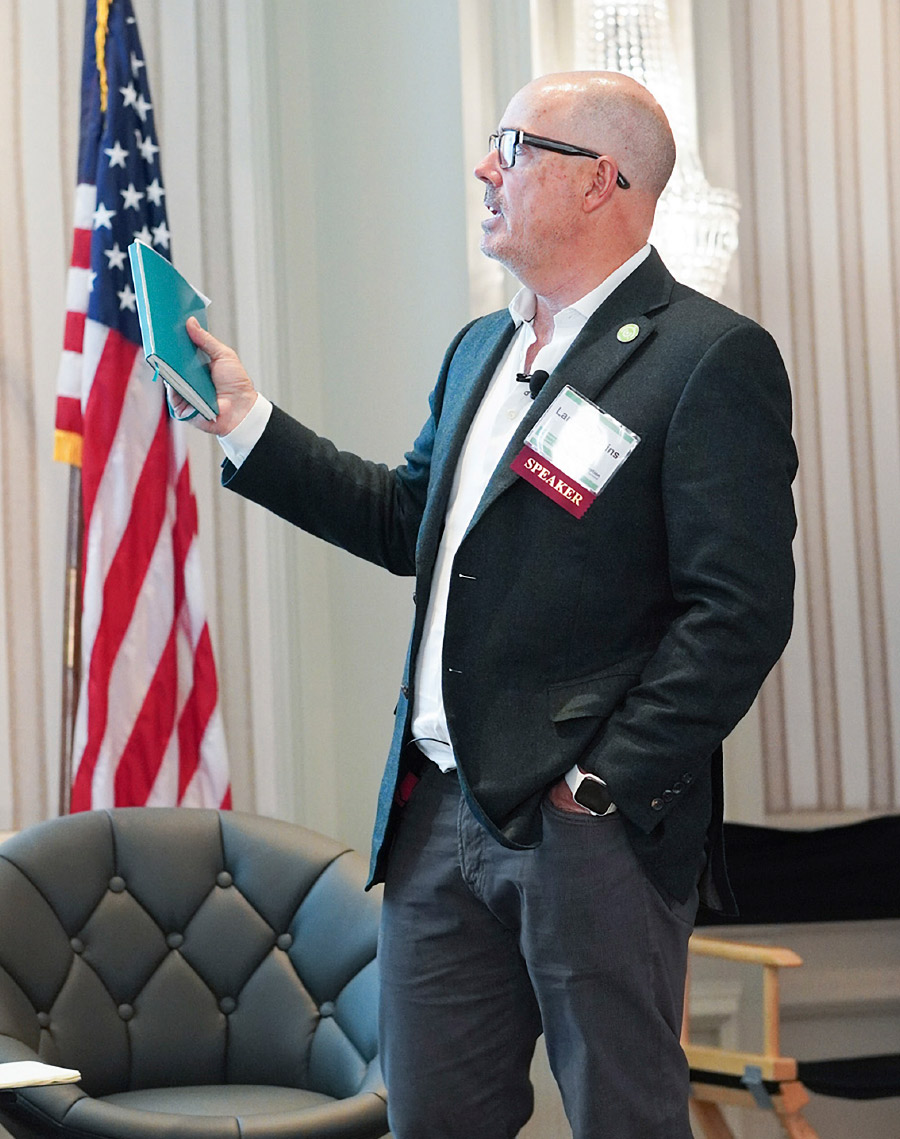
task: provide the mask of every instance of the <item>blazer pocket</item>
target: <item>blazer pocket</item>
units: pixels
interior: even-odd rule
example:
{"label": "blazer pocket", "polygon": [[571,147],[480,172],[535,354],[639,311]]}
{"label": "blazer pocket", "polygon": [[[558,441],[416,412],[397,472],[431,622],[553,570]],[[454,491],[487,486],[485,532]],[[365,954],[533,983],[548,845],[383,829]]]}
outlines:
{"label": "blazer pocket", "polygon": [[625,696],[639,681],[644,667],[651,656],[651,651],[628,658],[605,670],[576,680],[551,685],[548,689],[549,714],[551,721],[557,723],[580,718],[607,718]]}

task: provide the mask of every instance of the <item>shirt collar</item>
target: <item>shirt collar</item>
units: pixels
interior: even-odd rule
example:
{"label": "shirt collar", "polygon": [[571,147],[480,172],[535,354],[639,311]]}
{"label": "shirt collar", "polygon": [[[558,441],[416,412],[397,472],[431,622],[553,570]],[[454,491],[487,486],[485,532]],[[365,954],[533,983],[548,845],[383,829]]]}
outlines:
{"label": "shirt collar", "polygon": [[[647,243],[592,290],[555,315],[555,323],[562,319],[567,322],[576,322],[583,325],[622,282],[643,263],[650,254],[651,246]],[[536,312],[536,297],[533,291],[524,286],[515,295],[509,305],[509,311],[516,329],[524,322],[532,321]]]}

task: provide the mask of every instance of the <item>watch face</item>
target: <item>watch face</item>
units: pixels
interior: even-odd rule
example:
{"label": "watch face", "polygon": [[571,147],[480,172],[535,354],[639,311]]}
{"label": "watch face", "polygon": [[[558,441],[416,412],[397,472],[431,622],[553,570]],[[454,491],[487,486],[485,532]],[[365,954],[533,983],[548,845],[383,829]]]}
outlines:
{"label": "watch face", "polygon": [[579,785],[574,795],[575,801],[597,814],[604,815],[612,804],[612,800],[607,788],[594,780],[584,778]]}

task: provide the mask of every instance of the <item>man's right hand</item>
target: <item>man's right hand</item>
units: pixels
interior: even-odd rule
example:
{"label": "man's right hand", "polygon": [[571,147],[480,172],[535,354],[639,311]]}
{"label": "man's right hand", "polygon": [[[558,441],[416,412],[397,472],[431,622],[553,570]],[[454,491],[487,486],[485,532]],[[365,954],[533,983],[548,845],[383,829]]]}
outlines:
{"label": "man's right hand", "polygon": [[574,799],[572,792],[564,776],[548,788],[547,797],[551,804],[560,810],[571,813],[592,814],[592,812]]}
{"label": "man's right hand", "polygon": [[[211,374],[216,390],[219,413],[215,420],[209,421],[200,416],[193,418],[191,423],[205,432],[220,436],[228,434],[242,421],[257,399],[257,393],[236,352],[202,328],[196,318],[192,317],[187,320],[186,328],[193,343],[210,357]],[[192,410],[191,406],[172,389],[168,389],[168,398],[177,417],[189,415]]]}

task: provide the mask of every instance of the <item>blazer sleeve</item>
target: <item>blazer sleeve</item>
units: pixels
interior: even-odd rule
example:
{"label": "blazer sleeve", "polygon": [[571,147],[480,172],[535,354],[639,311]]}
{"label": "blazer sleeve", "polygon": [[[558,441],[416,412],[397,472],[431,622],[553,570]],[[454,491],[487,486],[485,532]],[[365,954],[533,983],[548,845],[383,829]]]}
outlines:
{"label": "blazer sleeve", "polygon": [[794,573],[792,542],[796,527],[791,487],[798,460],[791,434],[790,386],[780,355],[770,335],[752,322],[743,322],[722,334],[708,349],[688,379],[670,422],[664,449],[661,488],[668,547],[670,583],[679,609],[635,686],[598,734],[580,765],[606,778],[614,800],[633,822],[647,833],[678,807],[680,797],[669,789],[690,783],[708,763],[722,741],[748,709],[764,679],[784,649],[792,626]]}
{"label": "blazer sleeve", "polygon": [[308,532],[396,574],[409,575],[415,572],[415,546],[427,490],[434,427],[430,416],[401,466],[392,469],[341,450],[275,406],[264,433],[240,468],[225,460],[222,477],[223,485]]}
{"label": "blazer sleeve", "polygon": [[222,484],[310,533],[398,575],[413,575],[416,571],[416,543],[428,493],[434,443],[450,362],[470,323],[458,333],[445,354],[439,378],[429,398],[429,416],[402,464],[394,469],[341,450],[276,406],[259,441],[239,469],[226,459],[222,466]]}

